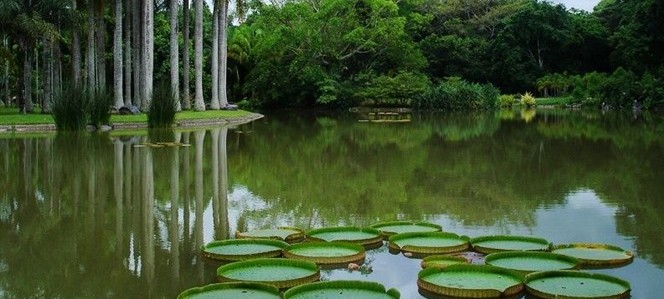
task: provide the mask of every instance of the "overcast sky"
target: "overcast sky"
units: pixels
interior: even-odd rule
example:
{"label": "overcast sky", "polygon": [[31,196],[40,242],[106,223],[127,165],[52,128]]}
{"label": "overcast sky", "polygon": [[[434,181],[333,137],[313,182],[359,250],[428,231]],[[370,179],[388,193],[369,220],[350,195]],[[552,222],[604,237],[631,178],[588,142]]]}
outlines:
{"label": "overcast sky", "polygon": [[600,0],[550,0],[551,2],[564,4],[567,9],[573,8],[582,9],[591,12],[593,11],[593,7],[598,4]]}

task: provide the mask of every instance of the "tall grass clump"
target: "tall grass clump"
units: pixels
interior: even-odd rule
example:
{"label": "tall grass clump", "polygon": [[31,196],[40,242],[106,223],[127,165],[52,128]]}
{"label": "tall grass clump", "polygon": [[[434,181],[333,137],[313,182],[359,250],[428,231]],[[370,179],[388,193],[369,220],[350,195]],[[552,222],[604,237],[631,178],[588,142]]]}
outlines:
{"label": "tall grass clump", "polygon": [[417,110],[444,111],[451,111],[456,112],[461,111],[484,110],[495,109],[498,105],[499,90],[490,84],[483,84],[471,83],[457,77],[453,77],[447,79],[439,84],[429,88],[424,92],[414,98],[412,104],[413,108]]}
{"label": "tall grass clump", "polygon": [[172,93],[170,85],[162,83],[157,86],[154,91],[147,115],[148,121],[148,127],[153,128],[165,128],[170,127],[175,123],[176,105],[176,100]]}
{"label": "tall grass clump", "polygon": [[52,112],[56,127],[58,131],[80,131],[85,129],[88,120],[87,109],[89,98],[84,88],[70,83],[64,85],[61,91],[54,96],[52,106]]}
{"label": "tall grass clump", "polygon": [[529,92],[527,92],[521,96],[521,104],[526,107],[529,108],[536,106],[536,100],[534,96]]}
{"label": "tall grass clump", "polygon": [[91,92],[88,108],[89,118],[89,123],[99,128],[100,125],[106,125],[110,123],[110,119],[111,115],[110,110],[113,100],[112,94],[105,89],[101,88]]}

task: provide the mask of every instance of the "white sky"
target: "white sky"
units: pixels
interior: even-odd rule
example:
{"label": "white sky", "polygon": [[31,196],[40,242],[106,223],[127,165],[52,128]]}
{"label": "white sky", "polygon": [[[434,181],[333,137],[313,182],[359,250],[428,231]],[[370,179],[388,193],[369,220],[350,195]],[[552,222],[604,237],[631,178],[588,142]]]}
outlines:
{"label": "white sky", "polygon": [[601,0],[549,0],[554,3],[559,3],[564,4],[566,8],[570,9],[571,8],[575,8],[585,10],[591,12],[593,11],[593,7],[598,4]]}

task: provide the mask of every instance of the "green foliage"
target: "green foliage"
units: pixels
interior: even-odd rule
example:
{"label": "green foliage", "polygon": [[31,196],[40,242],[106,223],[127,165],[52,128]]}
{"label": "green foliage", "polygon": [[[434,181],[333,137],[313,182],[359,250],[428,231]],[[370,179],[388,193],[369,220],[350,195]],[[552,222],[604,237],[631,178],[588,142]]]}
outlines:
{"label": "green foliage", "polygon": [[390,106],[405,106],[410,105],[410,102],[413,97],[425,91],[429,84],[428,78],[422,74],[408,73],[400,73],[395,76],[391,76],[383,75],[373,78],[363,86],[359,88],[355,95],[363,105]]}
{"label": "green foliage", "polygon": [[54,121],[58,131],[80,131],[85,129],[88,117],[87,110],[89,99],[88,93],[82,88],[72,84],[68,84],[63,87],[62,91],[56,94],[53,100],[52,111]]}
{"label": "green foliage", "polygon": [[105,125],[110,123],[110,108],[112,104],[113,100],[113,94],[102,88],[92,92],[90,100],[88,102],[88,107],[89,123],[97,127],[101,125]]}
{"label": "green foliage", "polygon": [[536,106],[536,100],[534,96],[529,92],[525,92],[521,97],[521,104],[529,108]]}
{"label": "green foliage", "polygon": [[492,109],[496,108],[499,91],[493,86],[489,84],[484,84],[470,83],[457,77],[447,79],[436,86],[431,87],[424,92],[413,99],[412,105],[414,109],[422,110],[459,111],[482,110]]}
{"label": "green foliage", "polygon": [[500,105],[500,107],[508,108],[513,106],[517,102],[514,95],[510,95],[506,94],[505,95],[501,95],[498,97],[498,101]]}
{"label": "green foliage", "polygon": [[169,81],[162,81],[154,90],[153,95],[153,99],[150,104],[147,115],[148,121],[148,127],[153,128],[167,128],[172,126],[175,121],[176,107],[176,100],[171,91],[172,90],[170,84],[164,83]]}

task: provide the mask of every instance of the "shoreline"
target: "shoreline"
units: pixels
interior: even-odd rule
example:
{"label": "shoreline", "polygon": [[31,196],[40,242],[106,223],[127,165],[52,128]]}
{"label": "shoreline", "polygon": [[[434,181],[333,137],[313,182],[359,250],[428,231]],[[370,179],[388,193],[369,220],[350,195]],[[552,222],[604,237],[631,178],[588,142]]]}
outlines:
{"label": "shoreline", "polygon": [[[248,115],[239,117],[208,118],[194,119],[176,120],[173,126],[174,129],[181,128],[190,128],[203,127],[213,125],[239,125],[251,122],[263,118],[264,115],[257,113],[250,112]],[[55,124],[15,124],[11,125],[0,125],[0,134],[29,133],[41,133],[56,132],[56,128]],[[148,127],[147,122],[123,122],[121,123],[116,123],[106,127],[107,129],[101,131],[121,131],[147,129]]]}

